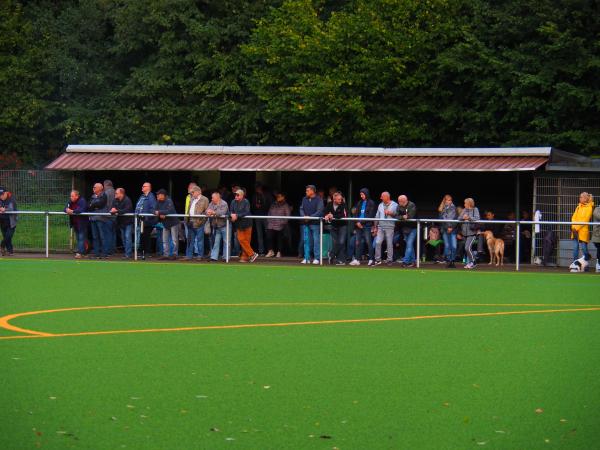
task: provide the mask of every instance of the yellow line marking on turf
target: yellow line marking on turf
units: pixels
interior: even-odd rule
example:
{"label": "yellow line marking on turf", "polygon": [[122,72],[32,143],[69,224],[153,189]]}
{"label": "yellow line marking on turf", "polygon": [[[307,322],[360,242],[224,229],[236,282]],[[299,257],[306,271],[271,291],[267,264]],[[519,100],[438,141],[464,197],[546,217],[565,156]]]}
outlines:
{"label": "yellow line marking on turf", "polygon": [[[202,326],[166,328],[96,331],[52,334],[29,330],[25,330],[32,334],[0,337],[0,340],[36,338],[45,338],[79,336],[106,335],[185,331],[214,330],[256,328],[301,326],[312,325],[321,325],[401,321],[408,321],[432,319],[453,318],[484,317],[518,315],[548,314],[566,312],[600,311],[600,306],[591,308],[575,308],[517,311],[510,311],[475,313],[442,314],[419,316],[351,319],[272,323]],[[68,308],[61,311],[68,311],[90,309],[122,308],[148,305],[120,305],[109,307],[96,307]],[[0,319],[2,326],[9,325],[10,316],[6,316]],[[21,313],[20,316],[27,315],[40,314],[44,312],[50,312],[54,310]]]}

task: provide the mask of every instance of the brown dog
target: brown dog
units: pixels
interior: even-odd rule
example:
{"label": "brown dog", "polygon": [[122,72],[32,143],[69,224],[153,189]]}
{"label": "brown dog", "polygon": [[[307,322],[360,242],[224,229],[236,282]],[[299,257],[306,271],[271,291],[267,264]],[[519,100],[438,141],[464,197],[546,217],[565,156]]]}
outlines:
{"label": "brown dog", "polygon": [[503,265],[504,252],[505,244],[503,240],[499,238],[495,238],[492,231],[487,230],[482,233],[487,243],[488,249],[490,256],[490,260],[489,264],[491,265],[495,263],[496,266]]}

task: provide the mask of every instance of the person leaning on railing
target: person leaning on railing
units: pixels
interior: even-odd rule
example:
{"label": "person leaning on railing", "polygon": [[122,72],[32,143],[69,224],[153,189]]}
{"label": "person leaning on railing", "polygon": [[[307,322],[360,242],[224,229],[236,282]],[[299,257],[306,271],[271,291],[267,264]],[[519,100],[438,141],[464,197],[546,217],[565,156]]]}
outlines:
{"label": "person leaning on railing", "polygon": [[79,191],[73,190],[70,194],[70,198],[64,211],[69,215],[69,220],[70,226],[75,233],[77,244],[77,250],[75,254],[75,259],[81,259],[86,251],[86,245],[88,234],[88,225],[89,221],[87,216],[81,214],[87,212],[87,201],[81,196]]}
{"label": "person leaning on railing", "polygon": [[[142,216],[140,219],[140,227],[139,231],[141,238],[141,244],[142,254],[140,259],[144,260],[151,257],[152,248],[151,243],[151,236],[152,230],[156,222],[156,218],[149,216]],[[135,209],[136,214],[153,214],[156,209],[156,198],[152,192],[152,186],[150,182],[145,182],[142,187],[142,193],[137,202]]]}
{"label": "person leaning on railing", "polygon": [[[579,249],[581,248],[583,256],[587,262],[591,259],[588,249],[588,243],[590,240],[590,236],[589,225],[579,225],[573,224],[571,227],[571,238],[573,241],[573,262],[579,258]],[[594,206],[593,197],[590,193],[582,192],[579,197],[579,203],[574,212],[571,219],[572,222],[590,222],[593,212]]]}
{"label": "person leaning on railing", "polygon": [[340,220],[349,217],[348,209],[344,201],[342,193],[338,191],[333,194],[332,201],[326,204],[324,212],[324,220],[331,225],[330,233],[333,244],[332,255],[331,254],[332,260],[335,260],[336,265],[345,265],[346,259],[347,222]]}
{"label": "person leaning on railing", "polygon": [[[441,228],[444,245],[444,254],[448,269],[449,268],[454,268],[457,249],[457,240],[456,223],[452,222],[441,223]],[[447,194],[443,198],[438,208],[439,216],[440,219],[449,220],[457,220],[457,212],[451,195]]]}
{"label": "person leaning on railing", "polygon": [[[273,218],[267,220],[267,242],[268,252],[265,256],[269,258],[275,256],[277,259],[281,257],[285,246],[284,241],[286,237],[286,231],[288,228],[288,219],[277,219]],[[269,207],[268,215],[278,217],[287,216],[291,215],[292,208],[286,201],[286,194],[282,192],[275,192],[275,200]]]}
{"label": "person leaning on railing", "polygon": [[250,203],[245,197],[245,193],[242,189],[238,189],[234,194],[236,195],[230,205],[230,217],[238,240],[241,248],[241,253],[239,261],[243,263],[248,262],[254,262],[259,255],[255,252],[251,246],[252,226],[252,219],[248,219],[245,217],[250,215]]}
{"label": "person leaning on railing", "polygon": [[[374,261],[373,237],[371,232],[373,225],[372,221],[364,220],[366,221],[358,221],[354,222],[355,232],[355,241],[353,257],[349,265],[357,266],[361,264],[360,262],[362,255],[363,241],[366,246],[368,258],[368,266],[372,265]],[[362,188],[359,192],[359,198],[352,211],[355,218],[367,219],[375,217],[377,210],[377,206],[374,201],[370,198],[370,192],[368,188]]]}
{"label": "person leaning on railing", "polygon": [[119,231],[123,245],[124,251],[123,259],[131,259],[133,250],[133,233],[134,221],[133,217],[126,215],[133,213],[133,207],[131,199],[127,196],[124,188],[117,188],[115,191],[115,197],[113,201],[112,206],[109,212],[114,215],[116,215],[116,227]]}
{"label": "person leaning on railing", "polygon": [[174,203],[168,195],[166,189],[159,189],[157,192],[157,200],[156,209],[154,213],[162,224],[163,228],[162,232],[163,254],[159,259],[163,260],[168,259],[173,260],[177,259],[179,244],[179,219],[176,217],[170,217],[171,214],[176,214]]}
{"label": "person leaning on railing", "polygon": [[[383,221],[375,220],[372,232],[376,236],[375,243],[375,261],[372,267],[377,266],[382,264],[382,248],[383,242],[385,239],[387,254],[387,265],[390,266],[393,264],[393,243],[395,226],[395,222],[391,221]],[[395,219],[398,211],[398,204],[391,199],[389,192],[385,191],[380,196],[381,201],[376,212],[375,219]]]}
{"label": "person leaning on railing", "polygon": [[[93,215],[89,218],[92,232],[94,256],[90,256],[90,258],[95,257],[100,260],[108,257],[110,250],[110,226],[107,222],[111,219],[102,215]],[[88,204],[88,211],[91,213],[108,213],[107,201],[107,197],[102,183],[96,183],[93,187],[93,194]]]}
{"label": "person leaning on railing", "polygon": [[12,256],[14,252],[12,241],[16,229],[18,218],[16,214],[6,214],[6,212],[13,211],[17,211],[17,206],[12,193],[0,187],[0,228],[3,238],[0,244],[0,254],[3,256]]}
{"label": "person leaning on railing", "polygon": [[200,187],[196,185],[190,186],[190,201],[186,210],[186,222],[187,236],[186,259],[191,261],[195,258],[201,260],[204,255],[204,230],[207,219],[199,217],[191,217],[205,214],[209,203],[208,198],[203,195]]}
{"label": "person leaning on railing", "polygon": [[[600,271],[600,225],[594,225],[593,228],[591,242],[595,243],[596,251],[596,259],[597,257],[596,266],[596,272],[599,273]],[[600,206],[596,206],[593,212],[593,222],[600,223]]]}
{"label": "person leaning on railing", "polygon": [[473,245],[480,227],[475,221],[480,221],[479,209],[475,205],[475,201],[471,198],[466,198],[464,201],[464,207],[459,218],[463,223],[461,225],[461,233],[465,240],[465,249],[467,257],[467,264],[463,267],[466,269],[472,269],[476,267],[475,254],[474,256]]}
{"label": "person leaning on railing", "polygon": [[417,218],[417,209],[415,204],[405,195],[400,195],[398,198],[398,218],[401,222],[400,227],[405,243],[405,253],[402,262],[402,267],[416,267],[415,241],[417,237],[416,222],[409,222],[409,221]]}
{"label": "person leaning on railing", "polygon": [[209,222],[211,229],[211,233],[212,247],[210,257],[210,262],[217,262],[219,259],[221,243],[224,245],[223,253],[225,253],[227,244],[227,229],[225,216],[227,216],[229,212],[229,208],[226,202],[221,197],[220,192],[212,192],[211,201],[207,207],[206,214],[210,217]]}

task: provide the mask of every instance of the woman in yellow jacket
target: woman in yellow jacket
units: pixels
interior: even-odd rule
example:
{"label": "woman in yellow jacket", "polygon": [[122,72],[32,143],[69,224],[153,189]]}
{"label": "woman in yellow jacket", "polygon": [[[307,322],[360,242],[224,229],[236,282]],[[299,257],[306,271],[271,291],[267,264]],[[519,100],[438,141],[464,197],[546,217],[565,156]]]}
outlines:
{"label": "woman in yellow jacket", "polygon": [[[589,225],[571,225],[571,237],[573,240],[573,261],[577,260],[579,257],[579,251],[580,245],[583,255],[587,261],[590,259],[590,255],[588,251],[588,243],[590,240],[590,234]],[[594,204],[592,195],[586,192],[581,192],[579,199],[579,203],[571,219],[572,222],[590,222],[593,212]]]}

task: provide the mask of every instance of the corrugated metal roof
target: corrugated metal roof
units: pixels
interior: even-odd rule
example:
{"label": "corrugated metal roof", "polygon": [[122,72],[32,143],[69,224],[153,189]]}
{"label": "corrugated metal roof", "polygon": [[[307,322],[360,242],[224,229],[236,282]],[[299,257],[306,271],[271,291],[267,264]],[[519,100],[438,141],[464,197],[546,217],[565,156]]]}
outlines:
{"label": "corrugated metal roof", "polygon": [[316,155],[323,156],[337,155],[360,156],[508,156],[550,156],[552,152],[552,147],[499,147],[477,148],[394,148],[372,147],[313,147],[291,146],[209,146],[187,145],[104,145],[69,145],[66,150],[69,153],[73,152],[92,153],[122,153],[126,154],[139,153],[155,154],[160,153],[191,153],[248,155],[249,154],[261,155],[266,154]]}
{"label": "corrugated metal roof", "polygon": [[548,156],[399,156],[292,154],[263,154],[185,153],[165,152],[157,153],[102,152],[97,153],[76,151],[65,153],[48,165],[46,169],[77,171],[86,170],[198,171],[216,170],[221,171],[534,171],[548,161]]}

